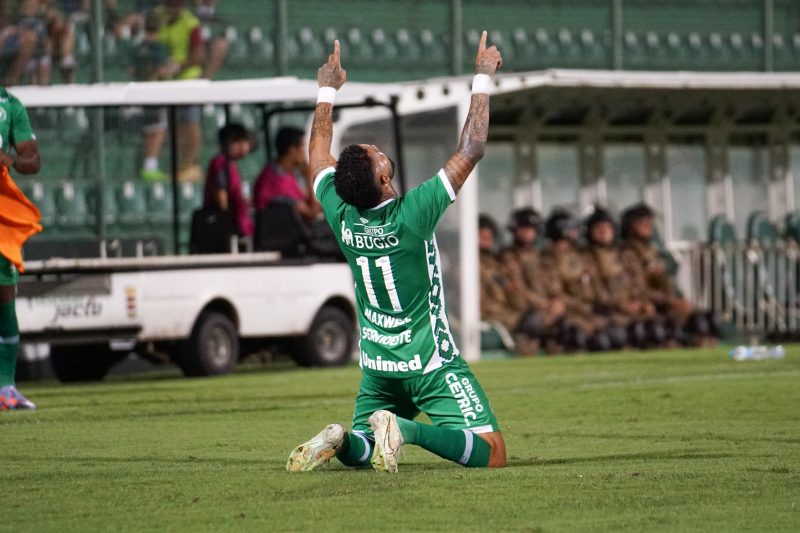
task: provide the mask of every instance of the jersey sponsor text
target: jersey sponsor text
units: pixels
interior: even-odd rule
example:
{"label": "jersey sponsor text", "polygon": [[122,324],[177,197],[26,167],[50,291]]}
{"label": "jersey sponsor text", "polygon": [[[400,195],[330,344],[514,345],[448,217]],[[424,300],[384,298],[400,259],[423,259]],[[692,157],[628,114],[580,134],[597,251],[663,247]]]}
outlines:
{"label": "jersey sponsor text", "polygon": [[361,367],[383,372],[405,372],[418,371],[422,370],[422,366],[421,359],[419,354],[415,354],[411,361],[399,361],[383,360],[381,356],[378,356],[374,359],[362,350],[361,353]]}
{"label": "jersey sponsor text", "polygon": [[388,315],[369,309],[365,308],[363,315],[369,322],[378,327],[386,329],[390,329],[404,325],[411,322],[411,318],[407,317],[399,318]]}
{"label": "jersey sponsor text", "polygon": [[477,419],[477,413],[483,412],[484,408],[473,387],[468,378],[464,377],[459,381],[458,377],[455,373],[451,372],[445,375],[445,380],[454,398],[457,402],[467,427],[471,427],[471,422]]}

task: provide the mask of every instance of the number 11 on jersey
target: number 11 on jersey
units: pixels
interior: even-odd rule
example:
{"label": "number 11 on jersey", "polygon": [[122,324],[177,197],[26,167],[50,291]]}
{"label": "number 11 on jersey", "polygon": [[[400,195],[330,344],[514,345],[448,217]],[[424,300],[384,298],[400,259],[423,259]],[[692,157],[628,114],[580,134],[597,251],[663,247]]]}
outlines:
{"label": "number 11 on jersey", "polygon": [[[375,259],[375,265],[382,270],[384,284],[394,311],[402,311],[402,307],[400,303],[395,283],[392,272],[390,259],[387,255]],[[379,304],[371,276],[369,265],[369,258],[360,256],[355,260],[361,269],[362,276],[369,303],[375,307],[379,307]]]}

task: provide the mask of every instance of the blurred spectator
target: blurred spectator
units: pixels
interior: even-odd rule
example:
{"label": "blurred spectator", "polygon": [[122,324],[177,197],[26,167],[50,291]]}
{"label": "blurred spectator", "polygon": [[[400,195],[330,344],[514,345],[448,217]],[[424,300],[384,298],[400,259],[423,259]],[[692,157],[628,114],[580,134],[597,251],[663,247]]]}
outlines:
{"label": "blurred spectator", "polygon": [[[136,81],[155,81],[168,79],[177,71],[178,65],[170,60],[168,47],[158,40],[158,34],[160,30],[160,19],[157,13],[151,10],[145,17],[145,34],[143,39],[132,51],[129,72],[131,77]],[[141,175],[145,180],[156,180],[167,179],[168,175],[159,169],[158,159],[166,134],[167,122],[166,109],[162,107],[145,107],[144,111],[143,142],[143,165]]]}
{"label": "blurred spectator", "polygon": [[496,255],[495,246],[498,230],[495,222],[487,215],[480,215],[479,220],[479,231],[480,303],[481,319],[491,325],[507,346],[513,345],[521,355],[535,355],[540,349],[541,326],[539,318],[529,311],[522,291],[521,277],[517,275],[507,276],[501,263]]}
{"label": "blurred spectator", "polygon": [[[277,159],[267,163],[255,182],[253,190],[253,203],[256,210],[265,209],[271,200],[280,197],[294,200],[296,209],[305,222],[310,222],[318,219],[321,212],[321,207],[313,193],[313,187],[310,183],[313,177],[309,175],[305,135],[302,130],[291,127],[284,127],[279,130],[276,136]],[[305,191],[299,186],[296,171],[303,175],[307,184]]]}
{"label": "blurred spectator", "polygon": [[223,62],[228,52],[229,44],[224,32],[225,31],[217,14],[216,8],[217,0],[195,0],[195,14],[200,21],[204,29],[206,46],[206,59],[203,70],[203,77],[207,79],[213,79]]}
{"label": "blurred spectator", "polygon": [[115,33],[119,38],[127,40],[133,38],[137,38],[144,30],[144,21],[147,13],[161,4],[161,0],[135,0],[133,11],[123,16],[115,26]]}
{"label": "blurred spectator", "polygon": [[[163,5],[156,8],[160,21],[159,40],[165,44],[170,52],[170,59],[178,65],[174,80],[200,79],[205,55],[199,20],[187,9],[184,9],[184,0],[164,0]],[[188,105],[177,108],[178,150],[179,155],[178,170],[178,179],[182,181],[198,181],[201,176],[198,158],[201,141],[200,114],[200,105]]]}
{"label": "blurred spectator", "polygon": [[605,308],[601,294],[602,287],[591,262],[577,246],[578,232],[580,221],[568,212],[557,208],[549,216],[546,223],[546,236],[550,241],[550,245],[545,251],[545,257],[553,263],[554,274],[558,276],[568,297],[568,308],[571,316],[575,318],[581,327],[581,333],[591,337],[590,349],[602,351],[614,348],[619,349],[624,347],[628,341],[625,329],[615,316],[609,316],[609,310]]}
{"label": "blurred spectator", "polygon": [[207,170],[204,188],[204,196],[203,207],[233,212],[237,227],[237,231],[240,236],[252,236],[254,228],[249,212],[248,206],[242,190],[242,180],[236,162],[249,154],[254,145],[254,137],[244,126],[234,123],[230,123],[219,130],[218,136],[220,151],[210,162]]}
{"label": "blurred spectator", "polygon": [[600,284],[600,298],[603,306],[608,309],[610,315],[617,316],[617,323],[627,325],[630,343],[639,348],[663,345],[667,339],[666,325],[656,312],[655,306],[648,300],[646,287],[638,286],[626,270],[616,239],[616,229],[612,216],[604,209],[596,205],[592,212],[585,220],[588,256],[594,262],[593,271],[597,274]]}
{"label": "blurred spectator", "polygon": [[695,309],[691,302],[683,298],[675,287],[659,250],[654,241],[655,234],[653,224],[654,212],[646,205],[642,203],[630,207],[623,212],[621,230],[623,241],[622,258],[630,276],[635,280],[636,285],[645,288],[649,300],[653,303],[660,314],[667,317],[676,331],[684,333],[687,337],[685,341],[697,345],[713,344],[719,335],[719,320],[713,313]]}
{"label": "blurred spectator", "polygon": [[539,339],[547,353],[557,353],[564,350],[568,340],[565,329],[568,325],[566,301],[562,287],[557,276],[552,275],[548,266],[535,246],[542,224],[542,219],[538,212],[531,208],[524,208],[513,211],[507,228],[512,234],[512,244],[500,251],[500,259],[505,276],[518,288],[516,297],[518,306],[529,314],[529,331],[537,330]]}
{"label": "blurred spectator", "polygon": [[76,65],[74,55],[75,36],[74,25],[68,20],[55,2],[50,0],[22,0],[19,5],[19,17],[18,26],[28,29],[36,33],[39,46],[26,67],[32,84],[49,85],[53,58],[57,61],[63,83],[74,83]]}
{"label": "blurred spectator", "polygon": [[15,24],[15,15],[11,1],[2,1],[0,5],[0,52],[3,76],[3,85],[8,86],[19,84],[22,76],[40,45],[41,36],[36,29],[26,25]]}

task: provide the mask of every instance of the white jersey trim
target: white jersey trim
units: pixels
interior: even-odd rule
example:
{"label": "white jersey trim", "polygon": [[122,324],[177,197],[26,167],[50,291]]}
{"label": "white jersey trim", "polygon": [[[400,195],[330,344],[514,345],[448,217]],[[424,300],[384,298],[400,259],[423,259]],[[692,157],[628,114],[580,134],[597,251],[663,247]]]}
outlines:
{"label": "white jersey trim", "polygon": [[319,172],[316,176],[313,183],[313,190],[315,195],[317,195],[317,191],[319,184],[323,177],[332,172],[335,172],[335,167],[327,167]]}
{"label": "white jersey trim", "polygon": [[451,202],[455,201],[456,197],[456,194],[448,177],[447,177],[444,169],[440,169],[437,175],[438,175],[449,195]]}
{"label": "white jersey trim", "polygon": [[465,429],[461,431],[463,431],[465,436],[465,450],[461,458],[458,462],[463,465],[467,465],[468,462],[472,454],[474,436],[473,433]]}
{"label": "white jersey trim", "polygon": [[384,207],[395,200],[395,198],[390,198],[379,204],[378,205],[368,209],[369,210],[376,210],[380,209]]}
{"label": "white jersey trim", "polygon": [[490,433],[495,431],[493,427],[490,425],[483,425],[485,426],[480,426],[472,428],[469,428],[469,431],[476,434],[486,433]]}

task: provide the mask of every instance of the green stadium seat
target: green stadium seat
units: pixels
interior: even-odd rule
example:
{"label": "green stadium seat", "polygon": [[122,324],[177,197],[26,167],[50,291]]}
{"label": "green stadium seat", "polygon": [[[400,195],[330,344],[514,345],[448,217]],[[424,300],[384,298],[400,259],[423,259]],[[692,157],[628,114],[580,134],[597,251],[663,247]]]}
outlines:
{"label": "green stadium seat", "polygon": [[359,28],[353,27],[348,30],[344,40],[348,48],[348,59],[352,59],[354,65],[361,66],[373,64],[375,60],[374,53],[369,40],[364,36]]}
{"label": "green stadium seat", "polygon": [[448,46],[444,38],[441,34],[435,34],[431,29],[421,29],[418,35],[419,46],[421,55],[421,64],[425,67],[434,69],[438,72],[442,72],[446,71],[448,63]]}
{"label": "green stadium seat", "polygon": [[727,219],[726,215],[720,214],[712,218],[709,225],[709,235],[708,239],[710,245],[731,246],[738,243],[738,239],[734,225]]}
{"label": "green stadium seat", "polygon": [[397,67],[404,69],[415,70],[419,68],[419,64],[421,59],[421,53],[419,45],[412,39],[411,34],[407,28],[400,28],[393,34],[394,44],[398,51],[398,56]]}
{"label": "green stadium seat", "polygon": [[371,31],[370,36],[370,40],[376,59],[376,64],[382,65],[391,64],[387,62],[396,60],[398,55],[397,47],[395,45],[389,38],[386,32],[381,28],[376,28]]}
{"label": "green stadium seat", "polygon": [[55,197],[53,187],[47,182],[28,178],[24,178],[18,181],[21,190],[30,201],[34,203],[41,213],[41,224],[46,231],[56,230],[55,225],[57,212],[55,202]]}
{"label": "green stadium seat", "polygon": [[148,218],[147,207],[145,192],[141,183],[132,181],[125,181],[117,186],[115,191],[116,201],[119,210],[118,219],[119,225],[125,228],[139,228],[146,224]]}
{"label": "green stadium seat", "polygon": [[327,56],[326,49],[321,38],[309,27],[303,27],[298,30],[296,35],[293,39],[289,39],[289,56],[292,61],[301,66],[310,67],[317,66],[323,62]]}
{"label": "green stadium seat", "polygon": [[794,212],[787,214],[784,220],[784,228],[785,226],[784,234],[786,238],[792,241],[797,245],[800,245],[800,211],[794,211]]}
{"label": "green stadium seat", "polygon": [[[114,183],[106,182],[102,188],[103,208],[103,220],[106,228],[111,228],[116,224],[118,217],[118,212]],[[89,222],[93,227],[97,224],[100,213],[100,208],[98,200],[99,196],[98,192],[100,188],[98,184],[90,184],[85,186],[86,203],[89,213]]]}
{"label": "green stadium seat", "polygon": [[557,66],[559,53],[557,42],[548,32],[545,28],[537,28],[532,34],[538,50],[537,59],[537,68],[549,68]]}
{"label": "green stadium seat", "polygon": [[84,233],[90,229],[92,225],[92,217],[87,202],[87,195],[86,186],[83,182],[69,181],[63,181],[55,190],[56,223],[60,230],[71,233]]}
{"label": "green stadium seat", "polygon": [[583,29],[580,34],[580,43],[582,50],[583,62],[583,66],[591,68],[608,68],[610,63],[609,59],[609,55],[606,47],[600,38],[590,29]]}
{"label": "green stadium seat", "polygon": [[[243,105],[236,103],[238,104],[231,104],[228,109],[228,115],[229,121],[241,124],[250,130],[255,131],[260,123],[258,111],[254,106]],[[224,109],[223,111],[223,119],[224,117]]]}
{"label": "green stadium seat", "polygon": [[559,65],[570,68],[580,67],[584,59],[583,55],[583,51],[580,45],[577,35],[565,28],[560,28],[555,36],[558,43],[559,53]]}
{"label": "green stadium seat", "polygon": [[747,223],[747,239],[750,244],[762,247],[769,247],[774,246],[782,240],[779,232],[775,225],[771,222],[765,213],[759,212],[754,212],[749,217]]}
{"label": "green stadium seat", "polygon": [[[516,28],[511,33],[511,42],[515,59],[516,68],[524,70],[528,70],[532,68],[537,54],[536,45],[523,28]],[[505,53],[505,49],[501,52]]]}
{"label": "green stadium seat", "polygon": [[164,229],[169,227],[172,221],[172,214],[173,210],[172,199],[172,189],[171,184],[163,182],[150,182],[145,185],[145,196],[147,224],[151,229],[160,234]]}
{"label": "green stadium seat", "polygon": [[228,43],[228,50],[225,59],[225,64],[234,67],[240,67],[247,64],[249,60],[249,53],[247,40],[239,34],[238,28],[234,26],[228,26],[224,31],[225,38]]}
{"label": "green stadium seat", "polygon": [[255,67],[266,68],[275,68],[275,46],[273,41],[270,36],[266,34],[260,27],[252,27],[248,34],[250,63]]}
{"label": "green stadium seat", "polygon": [[636,69],[643,69],[647,63],[647,52],[644,46],[640,41],[639,36],[635,33],[631,31],[626,31],[623,36],[623,64],[625,68]]}
{"label": "green stadium seat", "polygon": [[202,205],[202,183],[186,182],[178,183],[178,198],[180,214],[180,221],[182,225],[186,225],[191,221],[192,213],[194,210]]}

